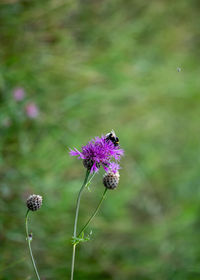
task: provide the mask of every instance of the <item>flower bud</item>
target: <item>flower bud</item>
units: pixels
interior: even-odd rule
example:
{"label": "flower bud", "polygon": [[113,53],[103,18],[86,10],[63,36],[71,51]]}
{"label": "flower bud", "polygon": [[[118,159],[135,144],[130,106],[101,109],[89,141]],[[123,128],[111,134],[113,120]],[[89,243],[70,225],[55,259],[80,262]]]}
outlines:
{"label": "flower bud", "polygon": [[108,189],[115,189],[117,186],[119,182],[119,178],[120,178],[119,172],[113,173],[115,172],[109,172],[105,174],[103,178],[103,182],[104,186]]}
{"label": "flower bud", "polygon": [[34,195],[30,195],[27,200],[26,204],[29,210],[34,211],[36,211],[41,207],[42,203],[42,196],[33,194]]}

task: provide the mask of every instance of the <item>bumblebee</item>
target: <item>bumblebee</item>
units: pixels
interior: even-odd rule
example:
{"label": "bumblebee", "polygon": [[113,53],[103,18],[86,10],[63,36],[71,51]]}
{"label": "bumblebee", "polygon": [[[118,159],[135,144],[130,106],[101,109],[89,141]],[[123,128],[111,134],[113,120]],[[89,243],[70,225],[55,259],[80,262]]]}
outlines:
{"label": "bumblebee", "polygon": [[106,140],[108,140],[113,141],[111,142],[115,145],[113,146],[118,146],[119,144],[119,139],[116,135],[113,129],[110,133],[106,134]]}

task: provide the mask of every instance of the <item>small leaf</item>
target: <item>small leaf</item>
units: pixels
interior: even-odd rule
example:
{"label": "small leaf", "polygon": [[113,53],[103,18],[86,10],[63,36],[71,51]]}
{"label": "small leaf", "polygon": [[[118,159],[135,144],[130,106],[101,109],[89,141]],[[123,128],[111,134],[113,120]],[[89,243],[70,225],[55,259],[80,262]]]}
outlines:
{"label": "small leaf", "polygon": [[86,185],[87,188],[90,193],[91,191],[90,186],[91,182],[88,182]]}

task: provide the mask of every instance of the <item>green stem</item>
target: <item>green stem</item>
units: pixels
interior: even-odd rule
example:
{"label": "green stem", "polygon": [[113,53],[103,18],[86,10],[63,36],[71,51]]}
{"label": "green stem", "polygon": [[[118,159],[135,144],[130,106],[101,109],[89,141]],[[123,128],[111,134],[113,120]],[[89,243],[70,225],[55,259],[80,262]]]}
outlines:
{"label": "green stem", "polygon": [[[79,192],[76,205],[76,212],[75,216],[74,229],[73,237],[74,239],[78,236],[76,236],[77,230],[77,225],[79,212],[80,202],[81,196],[84,189],[88,181],[89,176],[90,174],[90,170],[87,170],[86,173],[84,181],[82,186]],[[75,261],[75,256],[76,244],[74,244],[73,247],[72,257],[71,274],[71,280],[73,280],[74,269]]]}
{"label": "green stem", "polygon": [[34,269],[36,275],[38,280],[40,280],[40,278],[35,262],[32,251],[31,246],[31,241],[29,236],[28,225],[28,218],[29,210],[27,210],[26,217],[25,217],[26,233],[28,245],[31,258]]}
{"label": "green stem", "polygon": [[88,187],[90,184],[92,180],[96,173],[94,172],[93,172],[85,186],[86,187]]}
{"label": "green stem", "polygon": [[76,244],[74,244],[73,247],[72,258],[71,273],[71,280],[73,280],[74,270],[75,260],[75,256]]}
{"label": "green stem", "polygon": [[96,215],[104,199],[105,199],[106,193],[108,189],[106,187],[104,191],[104,192],[100,201],[97,207],[94,212],[89,219],[78,235],[79,238],[81,235],[87,227],[92,220]]}

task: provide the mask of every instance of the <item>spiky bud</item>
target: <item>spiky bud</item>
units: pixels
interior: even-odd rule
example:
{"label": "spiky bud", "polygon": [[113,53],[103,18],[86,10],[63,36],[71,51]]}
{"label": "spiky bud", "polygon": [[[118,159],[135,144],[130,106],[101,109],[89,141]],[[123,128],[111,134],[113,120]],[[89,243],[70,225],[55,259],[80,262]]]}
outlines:
{"label": "spiky bud", "polygon": [[34,211],[36,211],[41,207],[42,203],[42,196],[33,194],[34,195],[30,195],[27,200],[26,204],[29,210]]}
{"label": "spiky bud", "polygon": [[[90,159],[84,159],[83,162],[84,167],[89,170],[91,169],[94,163],[94,161]],[[100,164],[98,163],[96,163],[96,167],[99,168],[100,168]]]}
{"label": "spiky bud", "polygon": [[119,178],[120,178],[119,172],[113,173],[115,172],[109,172],[105,174],[103,178],[103,182],[104,186],[108,189],[112,189],[112,190],[116,188],[119,182]]}

